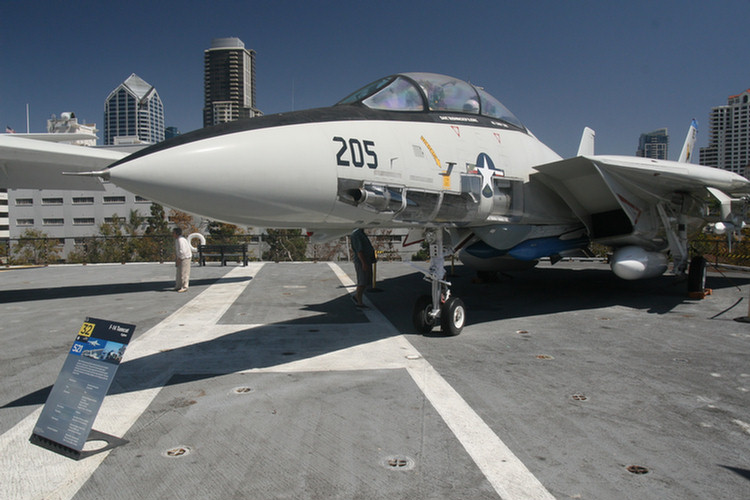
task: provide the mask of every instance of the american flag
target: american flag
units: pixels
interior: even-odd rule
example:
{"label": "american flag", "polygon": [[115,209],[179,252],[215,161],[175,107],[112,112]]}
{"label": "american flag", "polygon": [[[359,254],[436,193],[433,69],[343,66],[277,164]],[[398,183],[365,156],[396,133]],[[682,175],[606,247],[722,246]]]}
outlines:
{"label": "american flag", "polygon": [[14,134],[15,132],[15,130],[9,126],[6,126],[5,132],[7,133]]}

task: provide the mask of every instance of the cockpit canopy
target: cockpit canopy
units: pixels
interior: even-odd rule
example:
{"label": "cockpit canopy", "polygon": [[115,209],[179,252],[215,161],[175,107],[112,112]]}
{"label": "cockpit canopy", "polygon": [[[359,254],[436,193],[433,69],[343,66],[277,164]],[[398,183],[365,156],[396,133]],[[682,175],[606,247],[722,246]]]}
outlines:
{"label": "cockpit canopy", "polygon": [[383,78],[364,87],[350,95],[338,103],[339,105],[360,103],[365,106],[372,109],[392,111],[429,111],[463,113],[486,116],[498,120],[520,129],[525,129],[521,122],[500,102],[482,89],[464,81],[444,75],[428,73],[404,73]]}

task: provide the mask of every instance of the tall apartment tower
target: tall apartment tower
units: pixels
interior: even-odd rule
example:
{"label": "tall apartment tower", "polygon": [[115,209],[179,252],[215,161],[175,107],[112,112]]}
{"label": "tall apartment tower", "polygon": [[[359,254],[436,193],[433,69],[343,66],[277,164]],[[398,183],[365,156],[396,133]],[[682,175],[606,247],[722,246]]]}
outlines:
{"label": "tall apartment tower", "polygon": [[700,148],[700,164],[728,170],[748,177],[750,173],[750,115],[750,88],[737,95],[729,96],[727,105],[712,108],[709,117],[709,147]]}
{"label": "tall apartment tower", "polygon": [[204,51],[204,94],[203,123],[204,127],[245,118],[259,116],[263,114],[256,108],[255,95],[255,51],[246,49],[244,43],[238,38],[218,38],[212,40],[211,48]]}
{"label": "tall apartment tower", "polygon": [[153,144],[164,140],[164,114],[163,105],[158,93],[154,87],[136,75],[132,74],[126,80],[111,92],[105,101],[104,112],[103,140],[105,145],[149,143]]}
{"label": "tall apartment tower", "polygon": [[669,134],[667,128],[662,128],[649,133],[645,133],[640,135],[638,149],[635,156],[641,157],[666,160],[668,159]]}

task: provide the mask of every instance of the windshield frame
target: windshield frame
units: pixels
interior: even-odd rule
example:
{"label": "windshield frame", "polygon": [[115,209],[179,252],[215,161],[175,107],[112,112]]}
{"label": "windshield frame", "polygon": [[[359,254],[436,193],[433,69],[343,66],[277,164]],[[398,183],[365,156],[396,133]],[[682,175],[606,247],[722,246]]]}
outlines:
{"label": "windshield frame", "polygon": [[[432,73],[399,73],[376,80],[359,89],[340,101],[335,105],[360,105],[373,110],[403,113],[409,112],[426,113],[458,113],[473,116],[480,116],[501,122],[505,125],[525,131],[527,130],[520,120],[498,100],[482,88],[465,81],[449,76]],[[394,85],[399,85],[403,88],[394,90]]]}

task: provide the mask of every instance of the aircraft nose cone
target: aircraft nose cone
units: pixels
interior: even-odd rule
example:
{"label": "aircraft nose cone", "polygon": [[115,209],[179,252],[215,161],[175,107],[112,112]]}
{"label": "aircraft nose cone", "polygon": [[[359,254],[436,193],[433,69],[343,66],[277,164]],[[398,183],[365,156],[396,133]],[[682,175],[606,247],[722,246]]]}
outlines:
{"label": "aircraft nose cone", "polygon": [[329,154],[311,127],[303,131],[283,131],[279,129],[262,129],[209,137],[148,152],[123,161],[110,169],[110,180],[118,186],[168,206],[211,218],[243,225],[263,225],[273,227],[296,227],[322,222],[332,210],[336,195],[336,170],[327,158]]}

